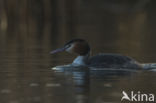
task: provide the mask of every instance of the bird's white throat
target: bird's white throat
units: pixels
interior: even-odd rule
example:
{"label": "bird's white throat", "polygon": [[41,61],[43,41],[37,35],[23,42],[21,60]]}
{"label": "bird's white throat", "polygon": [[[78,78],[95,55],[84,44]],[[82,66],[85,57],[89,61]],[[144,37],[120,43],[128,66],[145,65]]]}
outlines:
{"label": "bird's white throat", "polygon": [[89,58],[89,54],[88,54],[84,56],[79,56],[74,59],[73,64],[80,65],[87,65],[88,60]]}

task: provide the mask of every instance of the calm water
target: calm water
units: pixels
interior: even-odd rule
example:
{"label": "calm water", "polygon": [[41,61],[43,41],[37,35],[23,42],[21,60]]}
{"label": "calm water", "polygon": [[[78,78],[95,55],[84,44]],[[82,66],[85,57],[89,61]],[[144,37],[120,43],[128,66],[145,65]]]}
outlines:
{"label": "calm water", "polygon": [[[100,52],[113,53],[118,53],[130,56],[142,63],[156,63],[156,50],[155,46],[156,20],[156,9],[154,0],[136,0],[135,2],[130,0],[117,0],[120,2],[115,2],[115,0],[105,0],[91,1],[87,0],[83,1],[75,0],[72,2],[61,0],[54,0],[52,3],[51,0],[38,0],[40,1],[22,0],[20,2],[16,0],[14,2],[8,1],[0,0],[0,72],[0,103],[121,103],[122,91],[125,91],[129,96],[131,91],[137,94],[152,94],[156,95],[156,72],[148,71],[139,71],[123,70],[125,71],[106,70],[90,71],[89,68],[70,68],[69,70],[61,71],[55,71],[51,69],[58,65],[70,64],[76,56],[66,53],[62,53],[54,55],[48,54],[52,50],[62,46],[66,42],[74,38],[84,38],[90,43],[93,55]],[[136,102],[139,103],[146,103],[144,102]],[[125,99],[123,103],[127,102]]]}
{"label": "calm water", "polygon": [[[50,55],[49,52],[52,48],[47,46],[41,47],[38,45],[26,45],[26,47],[20,46],[21,44],[16,41],[15,44],[3,44],[1,48],[0,55],[1,58],[0,63],[1,72],[0,70],[0,81],[1,79],[0,88],[0,102],[3,103],[120,103],[121,98],[123,90],[129,93],[132,91],[144,93],[151,93],[156,94],[156,72],[144,71],[111,71],[107,70],[95,71],[89,71],[88,68],[82,68],[78,69],[72,67],[73,71],[68,70],[63,72],[57,72],[50,69],[57,65],[69,64],[72,60],[74,55],[72,56],[66,53],[63,53],[54,55]],[[11,41],[11,39],[8,40]]]}

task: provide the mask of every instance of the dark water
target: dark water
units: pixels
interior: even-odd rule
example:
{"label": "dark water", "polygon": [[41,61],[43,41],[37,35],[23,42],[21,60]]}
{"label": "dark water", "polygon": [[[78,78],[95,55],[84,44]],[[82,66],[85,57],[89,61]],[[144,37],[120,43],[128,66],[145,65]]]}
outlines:
{"label": "dark water", "polygon": [[[129,70],[121,71],[108,70],[90,71],[89,68],[71,68],[74,70],[61,72],[54,71],[50,68],[60,65],[68,64],[72,62],[76,55],[66,53],[62,53],[54,55],[50,55],[49,52],[54,49],[62,46],[67,41],[77,37],[86,39],[90,43],[93,55],[100,52],[118,53],[133,57],[138,61],[142,63],[152,63],[156,62],[155,34],[156,32],[155,25],[156,27],[155,1],[149,0],[138,0],[138,2],[131,1],[129,0],[116,2],[113,0],[98,0],[98,2],[90,0],[80,1],[73,0],[73,2],[60,0],[54,0],[52,3],[50,0],[30,1],[21,0],[21,2],[15,0],[15,2],[0,0],[0,79],[0,103],[120,103],[124,90],[129,96],[131,91],[133,91],[137,94],[152,94],[156,95],[156,72],[152,71],[133,71]],[[136,102],[139,103],[146,103],[145,102]],[[125,99],[123,103],[127,102]]]}
{"label": "dark water", "polygon": [[[90,72],[87,68],[82,68],[82,70],[72,68],[74,69],[74,71],[56,72],[52,71],[51,68],[57,65],[69,64],[72,60],[74,55],[72,57],[70,54],[64,53],[54,55],[50,55],[49,52],[52,48],[46,45],[41,48],[38,44],[26,45],[28,47],[21,46],[20,42],[15,41],[10,44],[5,43],[1,48],[0,58],[1,56],[0,65],[0,81],[1,79],[0,88],[0,102],[3,103],[120,103],[122,95],[123,90],[129,93],[133,91],[137,93],[139,91],[142,93],[151,93],[156,94],[156,72],[144,71],[127,71],[123,73],[119,71],[116,72],[112,71],[94,71]],[[12,41],[9,38],[8,41]]]}

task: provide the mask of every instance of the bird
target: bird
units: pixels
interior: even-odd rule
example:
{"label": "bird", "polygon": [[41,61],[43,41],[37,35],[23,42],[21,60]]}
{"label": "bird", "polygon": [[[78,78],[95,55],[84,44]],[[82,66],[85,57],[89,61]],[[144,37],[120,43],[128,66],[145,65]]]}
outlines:
{"label": "bird", "polygon": [[144,65],[140,63],[134,59],[128,56],[125,56],[121,54],[115,53],[100,53],[96,55],[92,56],[91,55],[91,50],[89,45],[87,41],[83,39],[77,38],[75,39],[73,39],[64,44],[64,46],[55,50],[54,50],[49,53],[54,54],[55,54],[59,52],[65,51],[72,54],[77,54],[78,56],[73,60],[72,65],[83,66],[91,67],[110,68],[120,69],[120,68],[138,69],[146,69],[149,67],[146,65]]}

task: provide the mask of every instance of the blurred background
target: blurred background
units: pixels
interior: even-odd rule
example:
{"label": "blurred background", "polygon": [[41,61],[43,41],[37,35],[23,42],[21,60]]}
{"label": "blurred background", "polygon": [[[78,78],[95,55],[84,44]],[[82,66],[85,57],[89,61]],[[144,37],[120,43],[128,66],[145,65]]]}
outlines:
{"label": "blurred background", "polygon": [[[58,80],[53,80],[54,76],[50,69],[53,66],[71,63],[75,56],[67,53],[62,53],[54,55],[48,54],[52,50],[62,46],[66,42],[74,38],[82,38],[88,41],[91,46],[92,52],[93,55],[100,52],[113,53],[118,53],[133,57],[140,62],[156,62],[156,50],[155,46],[156,42],[156,28],[156,9],[156,0],[0,0],[0,72],[0,77],[1,81],[0,86],[0,101],[3,103],[28,103],[32,102],[51,103],[53,95],[52,93],[56,93],[56,87],[61,85],[58,83],[54,83]],[[142,82],[135,81],[131,84],[135,87],[137,82],[148,90],[144,81],[145,77],[153,87],[155,82],[151,80],[155,74],[153,76],[147,77],[142,76],[138,76],[142,79],[136,79]],[[96,83],[92,82],[92,86],[103,85],[103,81]],[[101,93],[101,95],[97,98],[101,98],[100,101],[104,101],[102,95],[107,96]],[[118,86],[121,88],[123,84],[125,87],[125,80]],[[94,93],[105,89],[100,86],[101,90],[94,90]],[[61,94],[62,98],[65,95]],[[55,98],[58,97],[59,93]],[[67,98],[66,100],[70,103]]]}
{"label": "blurred background", "polygon": [[62,45],[69,40],[76,38],[82,38],[87,40],[91,45],[93,54],[99,52],[115,52],[131,56],[137,59],[142,62],[152,62],[156,61],[156,55],[153,54],[156,52],[155,45],[155,31],[156,33],[155,24],[156,26],[155,0],[96,0],[98,1],[90,0],[19,0],[0,0],[0,40],[1,52],[6,50],[10,51],[15,50],[28,51],[32,48],[41,48],[46,51],[46,47],[51,48],[47,50],[53,49]]}

